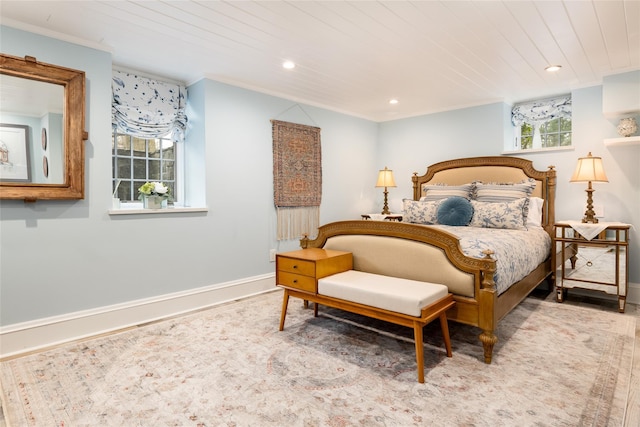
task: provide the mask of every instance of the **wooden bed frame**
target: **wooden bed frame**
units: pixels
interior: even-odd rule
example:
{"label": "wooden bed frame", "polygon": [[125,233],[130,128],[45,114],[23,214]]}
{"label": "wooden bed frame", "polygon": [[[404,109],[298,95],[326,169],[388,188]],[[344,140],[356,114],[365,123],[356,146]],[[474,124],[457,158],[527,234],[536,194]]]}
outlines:
{"label": "wooden bed frame", "polygon": [[[470,277],[473,282],[473,296],[454,295],[455,306],[446,313],[450,320],[478,327],[482,330],[479,338],[483,345],[485,363],[491,363],[493,348],[498,339],[494,333],[498,322],[525,298],[535,288],[547,279],[553,285],[554,274],[551,250],[549,257],[528,275],[498,296],[493,276],[496,269],[496,261],[492,257],[492,251],[486,251],[484,258],[468,257],[462,253],[457,237],[438,228],[400,222],[355,220],[335,222],[321,226],[315,239],[311,240],[305,237],[300,242],[302,248],[315,247],[322,248],[332,238],[338,236],[379,236],[407,241],[419,250],[422,244],[437,249],[433,252],[444,253],[449,264],[445,268],[452,268]],[[553,237],[556,172],[553,165],[546,171],[539,171],[533,168],[532,161],[520,158],[493,156],[456,159],[437,163],[428,167],[424,175],[413,174],[413,200],[420,200],[422,184],[439,184],[458,185],[474,181],[509,183],[521,181],[532,177],[537,183],[533,195],[544,199],[542,227]],[[414,265],[394,266],[392,275],[401,276],[410,279],[447,284],[447,279],[440,277],[438,281],[433,279],[433,273],[429,273],[429,262],[421,259],[419,269]],[[432,264],[431,270],[437,270],[442,264],[442,260]],[[358,269],[358,253],[354,253],[354,269]],[[374,273],[385,274],[384,267],[382,271],[370,271]],[[402,259],[411,258],[403,255]]]}

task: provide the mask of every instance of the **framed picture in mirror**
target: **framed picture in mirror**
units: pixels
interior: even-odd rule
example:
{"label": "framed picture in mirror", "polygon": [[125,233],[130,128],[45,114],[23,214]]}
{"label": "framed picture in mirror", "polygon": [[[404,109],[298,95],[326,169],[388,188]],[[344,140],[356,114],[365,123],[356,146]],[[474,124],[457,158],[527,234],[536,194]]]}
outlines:
{"label": "framed picture in mirror", "polygon": [[29,144],[29,127],[25,125],[7,124],[0,124],[0,180],[11,182],[31,182],[30,169]]}

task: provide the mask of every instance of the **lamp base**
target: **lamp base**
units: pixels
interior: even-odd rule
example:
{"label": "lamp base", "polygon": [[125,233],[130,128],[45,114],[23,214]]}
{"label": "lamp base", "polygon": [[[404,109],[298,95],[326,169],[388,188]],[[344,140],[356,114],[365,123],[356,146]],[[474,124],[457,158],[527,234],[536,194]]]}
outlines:
{"label": "lamp base", "polygon": [[587,192],[587,208],[585,212],[585,215],[582,220],[582,223],[598,223],[598,219],[596,217],[595,212],[593,208],[593,201],[592,194],[594,191],[591,186],[591,182],[589,180],[588,187],[585,191]]}
{"label": "lamp base", "polygon": [[582,220],[582,223],[598,223],[598,219],[594,216],[591,216],[585,215]]}
{"label": "lamp base", "polygon": [[390,213],[388,205],[388,192],[386,187],[385,186],[384,195],[384,202],[383,209],[381,213],[381,214],[385,215],[389,215]]}

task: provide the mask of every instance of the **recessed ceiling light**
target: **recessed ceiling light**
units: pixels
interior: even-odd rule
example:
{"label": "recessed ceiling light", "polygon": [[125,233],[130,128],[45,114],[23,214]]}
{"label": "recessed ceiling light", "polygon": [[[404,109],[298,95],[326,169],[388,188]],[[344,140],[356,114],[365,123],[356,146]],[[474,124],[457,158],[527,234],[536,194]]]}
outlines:
{"label": "recessed ceiling light", "polygon": [[388,102],[391,104],[398,104],[399,101],[396,99],[392,99]]}
{"label": "recessed ceiling light", "polygon": [[281,65],[286,69],[292,69],[296,66],[294,62],[290,61],[286,61]]}
{"label": "recessed ceiling light", "polygon": [[562,66],[560,65],[550,65],[546,67],[545,70],[549,72],[555,72],[561,69]]}

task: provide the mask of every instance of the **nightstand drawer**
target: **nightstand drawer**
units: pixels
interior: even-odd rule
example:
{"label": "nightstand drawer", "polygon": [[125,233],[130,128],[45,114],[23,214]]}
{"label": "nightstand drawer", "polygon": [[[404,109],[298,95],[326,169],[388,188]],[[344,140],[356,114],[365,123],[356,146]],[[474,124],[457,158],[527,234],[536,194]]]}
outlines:
{"label": "nightstand drawer", "polygon": [[309,261],[292,258],[280,257],[278,261],[278,270],[285,272],[295,273],[307,276],[315,277],[316,267],[314,261]]}
{"label": "nightstand drawer", "polygon": [[284,271],[278,271],[278,284],[284,286],[295,288],[306,291],[314,293],[316,292],[316,280],[314,277],[286,272]]}

